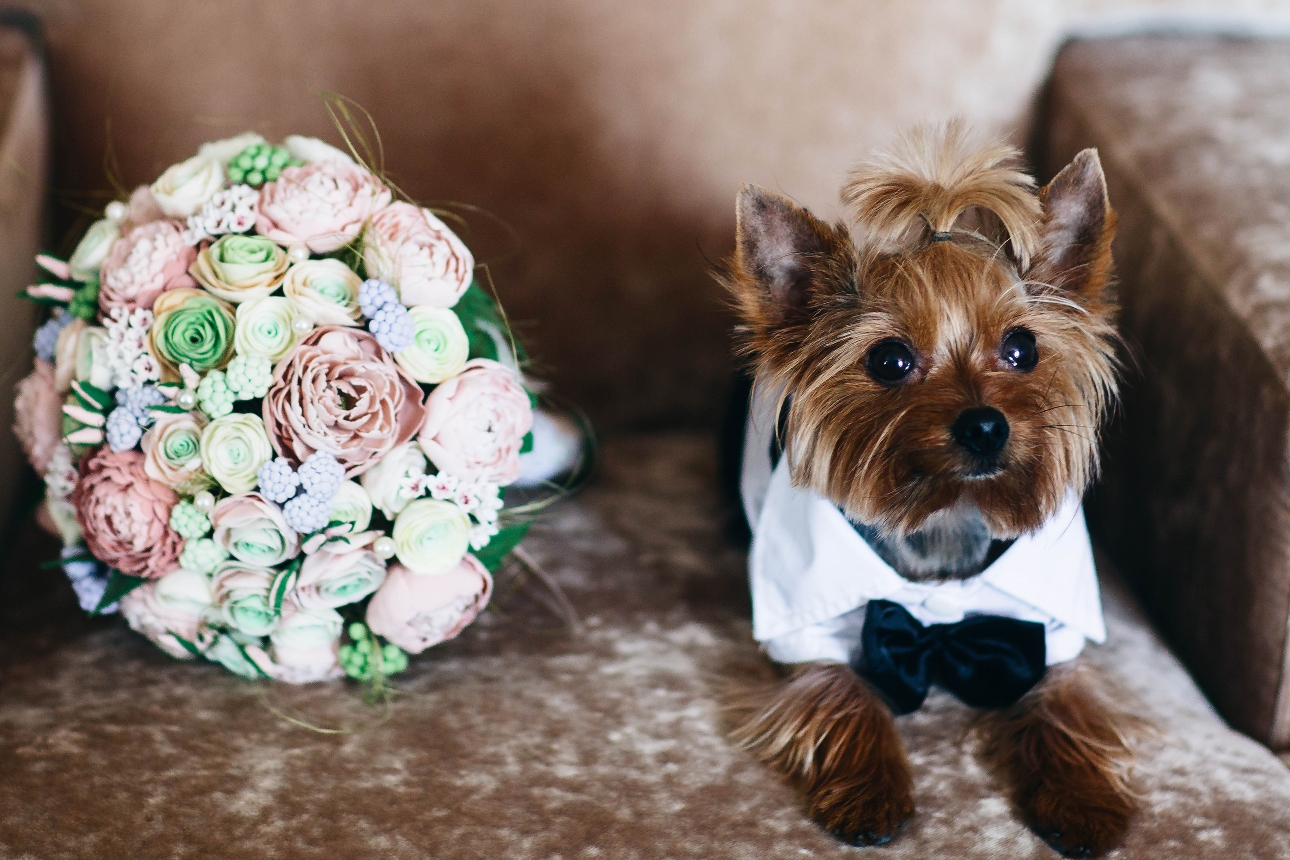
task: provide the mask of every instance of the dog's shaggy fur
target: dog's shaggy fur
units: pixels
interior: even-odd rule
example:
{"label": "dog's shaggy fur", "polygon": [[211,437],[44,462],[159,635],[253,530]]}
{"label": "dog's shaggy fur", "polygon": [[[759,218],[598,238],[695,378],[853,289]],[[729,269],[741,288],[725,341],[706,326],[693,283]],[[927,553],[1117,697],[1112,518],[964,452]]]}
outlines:
{"label": "dog's shaggy fur", "polygon": [[[910,547],[946,546],[946,536],[984,533],[1003,541],[1040,528],[1070,492],[1083,493],[1098,468],[1098,430],[1116,395],[1116,372],[1110,249],[1115,223],[1096,151],[1084,151],[1042,190],[1017,168],[1017,151],[1005,145],[973,147],[961,125],[915,131],[892,153],[858,166],[842,191],[855,223],[826,224],[782,196],[748,185],[739,195],[736,251],[720,276],[740,314],[739,343],[761,391],[779,391],[787,416],[783,442],[795,482],[834,501],[909,579],[974,575],[982,560],[909,555]],[[913,811],[910,771],[889,711],[849,667],[814,663],[799,669],[737,732],[739,741],[803,785],[813,817],[848,841],[884,842]],[[1070,856],[1091,856],[1109,850],[1124,832],[1134,807],[1122,774],[1128,751],[1120,724],[1079,670],[1062,667],[995,723],[987,749],[1011,784],[1020,811],[1043,837]],[[952,427],[966,409],[995,409],[1007,419],[1007,442],[985,465],[956,439]],[[913,361],[908,376],[894,383],[874,375],[874,348],[896,342]],[[1035,363],[1009,362],[1008,343],[1033,338]]]}

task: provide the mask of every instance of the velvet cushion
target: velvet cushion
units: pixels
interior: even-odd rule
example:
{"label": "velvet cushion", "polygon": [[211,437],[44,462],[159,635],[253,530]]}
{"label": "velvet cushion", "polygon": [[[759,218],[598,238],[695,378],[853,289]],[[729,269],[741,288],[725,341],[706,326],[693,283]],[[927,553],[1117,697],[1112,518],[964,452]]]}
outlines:
{"label": "velvet cushion", "polygon": [[1098,146],[1120,222],[1115,249],[1129,370],[1122,418],[1108,438],[1106,482],[1091,508],[1094,527],[1102,532],[1163,634],[1225,717],[1237,728],[1280,749],[1290,745],[1290,680],[1287,676],[1287,631],[1290,617],[1290,211],[1290,41],[1164,35],[1072,43],[1057,59],[1049,100],[1044,163],[1050,174],[1082,147]]}
{"label": "velvet cushion", "polygon": [[[0,589],[0,858],[170,857],[381,858],[767,858],[860,856],[809,822],[798,793],[727,740],[720,702],[732,687],[768,681],[775,673],[751,638],[743,549],[726,539],[710,438],[665,436],[611,441],[599,482],[546,517],[525,547],[562,588],[582,617],[580,630],[569,630],[543,605],[543,588],[500,575],[493,606],[457,640],[425,653],[395,682],[401,691],[385,724],[344,684],[260,688],[210,664],[175,662],[115,620],[79,618],[60,573],[35,569],[48,544],[28,541]],[[1134,776],[1145,806],[1117,859],[1275,857],[1290,850],[1290,773],[1267,749],[1224,726],[1103,565],[1109,640],[1088,653],[1120,689],[1124,703],[1156,723],[1160,734],[1142,745]],[[880,855],[891,860],[1051,858],[1055,854],[1021,825],[979,758],[972,711],[938,690],[919,712],[897,721],[913,761],[918,815]],[[324,735],[297,728],[269,708],[326,725],[366,728],[357,734]]]}

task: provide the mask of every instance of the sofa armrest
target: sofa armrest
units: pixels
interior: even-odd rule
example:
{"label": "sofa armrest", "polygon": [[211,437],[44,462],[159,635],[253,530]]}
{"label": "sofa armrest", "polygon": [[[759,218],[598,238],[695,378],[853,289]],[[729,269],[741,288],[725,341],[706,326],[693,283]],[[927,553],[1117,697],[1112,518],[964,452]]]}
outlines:
{"label": "sofa armrest", "polygon": [[1286,672],[1290,603],[1290,158],[1285,155],[1285,117],[1290,114],[1290,41],[1159,36],[1072,42],[1058,57],[1050,92],[1043,161],[1050,172],[1085,146],[1098,146],[1120,221],[1115,253],[1129,369],[1122,417],[1107,436],[1105,482],[1090,501],[1090,521],[1116,557],[1161,631],[1222,714],[1237,728],[1274,747],[1290,746],[1290,682]]}

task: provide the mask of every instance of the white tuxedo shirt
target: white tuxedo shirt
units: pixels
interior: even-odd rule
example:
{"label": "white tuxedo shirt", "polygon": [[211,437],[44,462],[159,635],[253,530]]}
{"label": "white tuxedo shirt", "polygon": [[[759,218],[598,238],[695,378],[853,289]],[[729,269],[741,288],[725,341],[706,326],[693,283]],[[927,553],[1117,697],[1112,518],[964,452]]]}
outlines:
{"label": "white tuxedo shirt", "polygon": [[851,662],[860,640],[867,602],[881,598],[902,604],[921,624],[954,623],[971,614],[991,614],[1044,623],[1046,630],[1046,660],[1049,666],[1071,660],[1082,651],[1085,639],[1103,643],[1105,631],[1091,546],[1079,499],[1071,493],[1057,513],[1035,533],[1020,537],[979,575],[963,581],[919,583],[906,580],[877,555],[834,504],[818,494],[792,486],[787,453],[772,467],[770,445],[775,428],[774,397],[755,397],[746,429],[741,491],[753,538],[749,561],[754,635],[772,659],[785,664],[812,661]]}

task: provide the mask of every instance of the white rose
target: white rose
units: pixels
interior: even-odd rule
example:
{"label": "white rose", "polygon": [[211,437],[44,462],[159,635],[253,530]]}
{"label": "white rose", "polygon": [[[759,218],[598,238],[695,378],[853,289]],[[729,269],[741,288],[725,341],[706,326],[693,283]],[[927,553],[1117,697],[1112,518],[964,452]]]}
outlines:
{"label": "white rose", "polygon": [[180,639],[201,648],[208,644],[211,637],[206,625],[206,618],[211,609],[212,597],[209,580],[204,575],[181,568],[138,587],[121,599],[120,610],[130,627],[148,638],[170,655],[184,660],[193,656]]}
{"label": "white rose", "polygon": [[112,388],[112,370],[107,358],[109,335],[105,328],[89,325],[82,320],[74,320],[61,331],[56,343],[55,356],[55,378],[57,390],[66,392],[73,380],[87,382],[101,389]]}
{"label": "white rose", "polygon": [[304,609],[285,607],[278,627],[269,637],[272,645],[273,673],[280,680],[290,683],[307,683],[340,677],[343,673],[337,661],[339,639],[344,622],[341,614],[330,608]]}
{"label": "white rose", "polygon": [[346,153],[316,138],[296,135],[286,137],[284,144],[290,155],[295,158],[306,163],[329,161],[335,161],[355,165],[354,160]]}
{"label": "white rose", "polygon": [[356,534],[367,530],[370,524],[373,506],[370,497],[360,484],[352,480],[345,480],[341,485],[337,493],[333,498],[330,521],[351,523],[351,534]]}
{"label": "white rose", "polygon": [[357,326],[361,315],[357,297],[363,281],[343,262],[334,259],[306,260],[296,264],[287,271],[282,284],[283,292],[300,314],[318,326],[328,325]]}
{"label": "white rose", "polygon": [[197,155],[166,170],[151,186],[152,195],[163,213],[172,218],[186,218],[196,212],[209,200],[222,189],[225,181],[224,167],[218,160],[207,156]]}
{"label": "white rose", "polygon": [[260,135],[253,132],[246,132],[234,137],[205,143],[198,149],[198,155],[216,160],[223,166],[249,146],[264,143],[265,139]]}
{"label": "white rose", "polygon": [[362,488],[366,491],[372,502],[387,518],[392,519],[418,494],[408,492],[405,485],[408,480],[426,475],[427,459],[414,443],[409,442],[396,447],[380,461],[361,476]]}
{"label": "white rose", "polygon": [[221,563],[214,572],[211,580],[212,602],[218,609],[223,620],[227,625],[250,636],[262,636],[271,632],[277,624],[277,618],[269,602],[269,594],[275,574],[273,570],[233,561]]}
{"label": "white rose", "polygon": [[82,282],[99,279],[101,268],[115,242],[121,237],[120,223],[107,219],[101,219],[90,226],[72,254],[68,262],[72,278]]}

